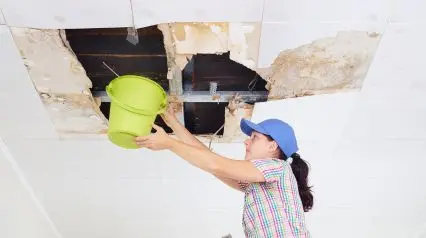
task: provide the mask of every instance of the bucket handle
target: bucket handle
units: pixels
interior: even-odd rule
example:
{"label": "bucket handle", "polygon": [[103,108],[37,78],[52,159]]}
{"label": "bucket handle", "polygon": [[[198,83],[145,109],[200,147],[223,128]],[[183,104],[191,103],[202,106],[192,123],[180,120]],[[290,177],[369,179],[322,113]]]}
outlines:
{"label": "bucket handle", "polygon": [[[111,101],[118,105],[122,108],[131,112],[141,114],[148,115],[152,115],[155,113],[147,113],[141,110],[131,106],[125,104],[116,99],[113,95],[111,91],[112,91],[112,87],[110,84],[106,86],[107,95],[108,95]],[[164,113],[167,107],[168,102],[167,101],[167,97],[165,97],[160,107],[160,110],[156,113],[159,114]]]}

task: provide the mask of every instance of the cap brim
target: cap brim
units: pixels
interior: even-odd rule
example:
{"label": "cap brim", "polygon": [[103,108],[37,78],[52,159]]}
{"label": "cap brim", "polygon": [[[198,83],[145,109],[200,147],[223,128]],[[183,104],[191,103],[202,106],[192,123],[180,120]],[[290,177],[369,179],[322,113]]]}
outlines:
{"label": "cap brim", "polygon": [[244,119],[242,119],[240,123],[240,127],[243,133],[247,135],[247,136],[251,136],[252,132],[255,131],[264,134],[268,135],[267,131],[263,128],[260,126],[248,120]]}

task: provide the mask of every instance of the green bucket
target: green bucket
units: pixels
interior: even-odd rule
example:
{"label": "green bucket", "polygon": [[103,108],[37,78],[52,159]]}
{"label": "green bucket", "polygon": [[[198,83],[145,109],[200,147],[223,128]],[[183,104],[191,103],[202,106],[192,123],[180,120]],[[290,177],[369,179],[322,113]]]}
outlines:
{"label": "green bucket", "polygon": [[155,82],[145,77],[133,75],[126,75],[120,76],[114,79],[107,85],[106,90],[111,102],[109,118],[108,137],[111,142],[123,148],[130,149],[134,149],[138,148],[134,141],[135,136],[145,136],[151,134],[152,126],[158,114],[164,113],[167,106],[167,94],[161,86]]}

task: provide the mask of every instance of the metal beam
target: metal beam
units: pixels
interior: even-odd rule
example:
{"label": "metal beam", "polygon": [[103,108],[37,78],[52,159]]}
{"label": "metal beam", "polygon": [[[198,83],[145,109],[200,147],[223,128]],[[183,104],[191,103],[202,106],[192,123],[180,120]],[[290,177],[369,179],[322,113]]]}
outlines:
{"label": "metal beam", "polygon": [[211,95],[210,91],[192,91],[190,92],[185,92],[182,96],[182,101],[187,102],[228,102],[232,100],[237,94],[240,101],[249,102],[254,102],[265,101],[267,100],[268,92],[264,91],[264,92],[255,91],[257,92],[245,91],[218,91],[213,95]]}
{"label": "metal beam", "polygon": [[[260,102],[267,101],[268,95],[268,91],[253,91],[255,92],[247,91],[217,91],[213,97],[209,91],[191,91],[189,92],[184,92],[181,96],[176,96],[179,101],[186,102],[203,102],[207,103],[209,102],[213,103],[224,102],[228,102],[234,98],[238,94],[239,101],[255,103],[256,102]],[[99,97],[102,102],[111,102],[105,91],[94,91],[92,96]]]}

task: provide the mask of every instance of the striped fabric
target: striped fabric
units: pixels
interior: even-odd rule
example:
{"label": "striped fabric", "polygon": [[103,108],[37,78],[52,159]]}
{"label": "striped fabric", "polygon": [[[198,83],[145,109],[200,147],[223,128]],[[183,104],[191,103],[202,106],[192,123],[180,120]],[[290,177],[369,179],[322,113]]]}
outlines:
{"label": "striped fabric", "polygon": [[290,166],[286,161],[275,159],[264,159],[260,160],[252,160],[252,163],[261,171],[265,178],[266,182],[260,183],[248,183],[240,182],[241,187],[245,193],[245,200],[243,214],[243,226],[246,237],[255,238],[264,238],[268,237],[279,238],[283,237],[288,238],[309,238],[310,235],[306,227],[303,208],[298,191],[297,183]]}

